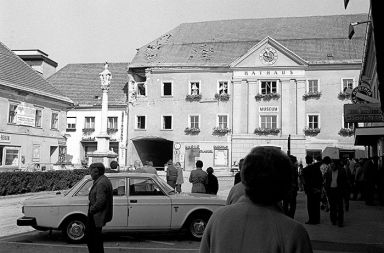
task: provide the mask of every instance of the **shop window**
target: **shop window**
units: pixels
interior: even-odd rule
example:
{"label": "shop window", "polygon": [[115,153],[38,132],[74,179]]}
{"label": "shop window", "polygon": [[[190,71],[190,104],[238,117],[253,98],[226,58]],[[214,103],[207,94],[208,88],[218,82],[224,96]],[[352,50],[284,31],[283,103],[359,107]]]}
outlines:
{"label": "shop window", "polygon": [[318,93],[320,89],[319,88],[319,80],[308,80],[308,93]]}
{"label": "shop window", "polygon": [[172,82],[163,82],[162,89],[162,96],[172,96]]}
{"label": "shop window", "polygon": [[9,108],[9,114],[8,123],[15,124],[16,122],[16,112],[18,104],[12,103],[10,103]]}
{"label": "shop window", "polygon": [[276,129],[277,127],[277,115],[261,115],[260,118],[260,128],[267,129]]}
{"label": "shop window", "polygon": [[192,95],[199,95],[200,93],[200,82],[192,81],[194,82],[190,82],[189,87],[189,94]]}
{"label": "shop window", "polygon": [[67,131],[75,131],[76,129],[76,117],[67,117]]}
{"label": "shop window", "polygon": [[136,128],[139,129],[146,129],[146,116],[137,116],[137,123]]}
{"label": "shop window", "polygon": [[95,117],[85,117],[85,123],[84,128],[87,129],[95,129]]}
{"label": "shop window", "polygon": [[108,117],[107,128],[110,129],[118,129],[118,118],[116,117]]}
{"label": "shop window", "polygon": [[40,109],[36,109],[35,118],[35,127],[41,127],[42,125],[42,110]]}
{"label": "shop window", "polygon": [[346,89],[350,88],[348,89],[353,89],[354,80],[349,78],[350,79],[342,79],[342,91],[345,92],[346,90]]}
{"label": "shop window", "polygon": [[219,81],[218,84],[218,93],[221,94],[229,94],[228,89],[228,82],[226,81]]}
{"label": "shop window", "polygon": [[308,125],[306,126],[310,129],[315,129],[320,128],[319,125],[319,115],[307,115],[308,119],[307,117]]}
{"label": "shop window", "polygon": [[275,81],[261,81],[261,94],[266,95],[264,94],[268,94],[277,93],[277,82]]}
{"label": "shop window", "polygon": [[172,130],[172,116],[163,116],[162,119],[162,129],[165,130]]}
{"label": "shop window", "polygon": [[3,148],[5,149],[4,154],[5,158],[4,165],[18,166],[19,164],[19,149],[13,148]]}
{"label": "shop window", "polygon": [[221,129],[227,129],[228,127],[228,115],[218,115],[218,127]]}
{"label": "shop window", "polygon": [[58,128],[58,114],[57,112],[53,112],[51,118],[51,129],[55,129],[56,131]]}
{"label": "shop window", "polygon": [[199,122],[200,124],[199,120],[199,116],[197,115],[192,115],[189,117],[190,121],[190,128],[195,128],[199,129],[200,128],[199,124],[200,126]]}

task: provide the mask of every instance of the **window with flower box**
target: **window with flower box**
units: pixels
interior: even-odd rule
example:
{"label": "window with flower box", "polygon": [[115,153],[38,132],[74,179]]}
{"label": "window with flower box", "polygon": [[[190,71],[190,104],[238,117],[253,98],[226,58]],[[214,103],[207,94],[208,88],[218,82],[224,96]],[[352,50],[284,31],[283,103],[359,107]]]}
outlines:
{"label": "window with flower box", "polygon": [[199,115],[190,115],[189,118],[189,124],[190,128],[193,128],[200,129],[200,122],[199,117],[200,119]]}
{"label": "window with flower box", "polygon": [[347,88],[348,89],[353,89],[354,83],[354,79],[352,78],[344,78],[346,79],[342,79],[342,92],[345,92]]}
{"label": "window with flower box", "polygon": [[307,89],[308,93],[318,93],[320,90],[319,84],[319,80],[315,80],[316,79],[312,80],[308,80],[308,87]]}
{"label": "window with flower box", "polygon": [[200,91],[201,86],[199,81],[190,81],[189,84],[189,95],[200,95],[201,92]]}
{"label": "window with flower box", "polygon": [[277,93],[277,81],[261,81],[260,86],[260,91],[262,95],[270,94],[275,93]]}
{"label": "window with flower box", "polygon": [[260,118],[260,128],[265,129],[276,129],[277,127],[277,115],[261,115]]}
{"label": "window with flower box", "polygon": [[227,129],[228,127],[228,115],[218,115],[218,127],[221,129]]}
{"label": "window with flower box", "polygon": [[229,94],[228,85],[228,81],[219,81],[218,84],[218,93],[219,95],[224,94]]}
{"label": "window with flower box", "polygon": [[312,115],[307,115],[307,124],[308,122],[307,127],[310,129],[318,129],[319,127],[319,115],[314,115],[310,114]]}

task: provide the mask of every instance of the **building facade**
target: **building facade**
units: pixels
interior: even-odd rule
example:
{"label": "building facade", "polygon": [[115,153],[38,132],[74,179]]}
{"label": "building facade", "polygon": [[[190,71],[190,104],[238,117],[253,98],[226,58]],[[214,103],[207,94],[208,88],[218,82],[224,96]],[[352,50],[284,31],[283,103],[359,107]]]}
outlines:
{"label": "building facade", "polygon": [[[69,110],[67,114],[67,122],[66,129],[68,152],[68,160],[77,167],[88,163],[88,155],[97,150],[97,142],[96,137],[101,132],[102,94],[99,73],[103,71],[105,65],[101,63],[96,63],[92,64],[68,64],[50,77],[48,80],[52,85],[72,99],[74,102],[74,107]],[[107,132],[109,136],[109,149],[118,154],[117,160],[121,166],[127,165],[127,153],[126,149],[127,137],[127,95],[128,79],[127,70],[128,63],[109,63],[109,69],[112,74],[111,86],[108,92],[109,98],[108,103],[107,128]]]}
{"label": "building facade", "polygon": [[66,140],[65,136],[66,120],[66,111],[68,107],[72,106],[72,101],[57,90],[20,58],[4,45],[0,42],[0,157],[0,171],[13,170],[39,170],[50,169],[61,166],[65,162],[66,156]]}
{"label": "building facade", "polygon": [[344,124],[343,105],[351,102],[346,91],[357,86],[361,65],[362,50],[364,43],[364,27],[356,28],[356,36],[352,42],[347,39],[347,29],[350,22],[366,14],[356,15],[216,21],[182,24],[154,41],[140,48],[129,66],[131,89],[139,95],[129,107],[129,137],[128,155],[133,160],[153,160],[159,168],[169,159],[180,162],[188,169],[192,169],[196,159],[203,160],[204,164],[218,169],[232,166],[248,153],[252,147],[263,145],[276,146],[296,156],[304,163],[304,155],[321,156],[330,155],[333,159],[345,156],[359,157],[364,155],[363,148],[353,145],[353,124]]}

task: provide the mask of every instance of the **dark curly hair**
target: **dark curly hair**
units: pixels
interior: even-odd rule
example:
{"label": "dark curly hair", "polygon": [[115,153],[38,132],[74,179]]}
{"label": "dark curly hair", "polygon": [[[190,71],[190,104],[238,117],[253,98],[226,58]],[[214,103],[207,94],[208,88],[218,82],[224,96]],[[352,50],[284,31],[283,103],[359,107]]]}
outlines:
{"label": "dark curly hair", "polygon": [[196,167],[198,168],[202,168],[203,166],[203,162],[201,160],[197,160],[196,163]]}
{"label": "dark curly hair", "polygon": [[241,173],[242,182],[245,186],[246,195],[255,203],[269,205],[274,204],[283,199],[288,189],[289,191],[292,174],[291,168],[292,164],[288,156],[279,149],[275,147],[260,146],[252,149],[250,153],[245,157]]}
{"label": "dark curly hair", "polygon": [[97,168],[99,173],[99,175],[104,175],[105,171],[105,165],[104,167],[103,163],[92,163],[89,167],[90,170],[94,169],[92,168]]}

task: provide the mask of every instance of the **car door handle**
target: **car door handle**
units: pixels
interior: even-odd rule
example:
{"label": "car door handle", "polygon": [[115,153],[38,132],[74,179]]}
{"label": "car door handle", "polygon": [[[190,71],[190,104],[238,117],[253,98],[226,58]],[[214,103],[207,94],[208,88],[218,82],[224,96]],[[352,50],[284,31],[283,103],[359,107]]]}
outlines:
{"label": "car door handle", "polygon": [[130,200],[130,203],[137,203],[137,200]]}

